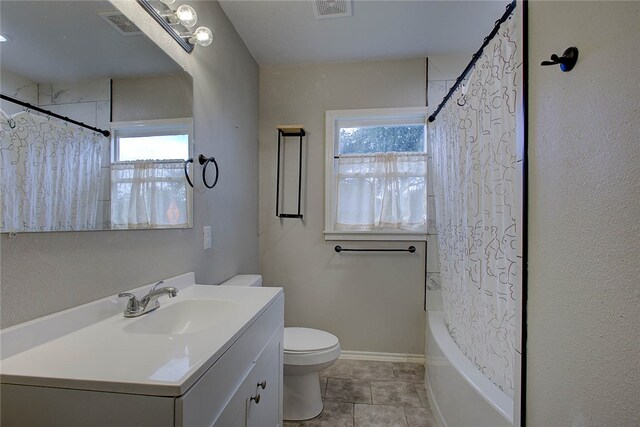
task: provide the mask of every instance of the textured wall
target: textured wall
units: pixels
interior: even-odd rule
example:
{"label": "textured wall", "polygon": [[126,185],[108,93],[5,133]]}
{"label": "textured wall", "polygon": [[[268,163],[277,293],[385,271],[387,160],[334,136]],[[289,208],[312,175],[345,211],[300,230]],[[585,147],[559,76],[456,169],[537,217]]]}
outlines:
{"label": "textured wall", "polygon": [[143,120],[184,118],[193,116],[193,82],[191,76],[187,73],[169,75],[116,79],[112,79],[112,100],[113,104],[112,113],[114,122]]}
{"label": "textured wall", "polygon": [[[14,73],[0,68],[0,89],[1,93],[35,105],[38,103],[38,84]],[[0,109],[8,115],[12,115],[24,110],[24,108],[16,104],[4,100],[0,100]]]}
{"label": "textured wall", "polygon": [[[212,190],[204,190],[201,179],[197,176],[194,197],[194,228],[189,230],[117,231],[19,234],[15,237],[1,236],[1,326],[5,327],[93,300],[169,276],[195,270],[198,283],[218,283],[238,273],[256,273],[258,269],[257,219],[258,205],[258,134],[258,67],[242,41],[216,2],[195,2],[200,22],[216,29],[214,43],[206,48],[196,48],[193,54],[187,55],[133,0],[113,1],[194,77],[195,152],[216,156],[221,172],[219,184]],[[203,251],[202,246],[202,225],[212,225],[213,249]]]}
{"label": "textured wall", "polygon": [[[530,58],[529,211],[528,264],[529,268],[528,307],[527,426],[640,426],[640,286],[640,62],[640,2],[530,2]],[[578,46],[580,57],[575,69],[569,73],[562,73],[555,67],[540,67],[538,63],[570,46]]]}
{"label": "textured wall", "polygon": [[[424,58],[401,61],[362,62],[300,66],[261,67],[260,76],[260,264],[265,283],[284,285],[286,296],[285,323],[289,326],[300,326],[320,328],[336,334],[344,350],[422,354],[424,342],[423,290],[424,286],[424,243],[415,244],[418,250],[414,255],[380,253],[376,254],[356,253],[336,254],[332,248],[337,244],[350,247],[391,247],[406,246],[404,242],[388,243],[325,242],[323,237],[324,223],[324,201],[325,111],[336,109],[425,106]],[[307,133],[303,212],[305,220],[289,219],[278,220],[275,215],[275,190],[277,137],[276,128],[277,124],[303,124]]]}

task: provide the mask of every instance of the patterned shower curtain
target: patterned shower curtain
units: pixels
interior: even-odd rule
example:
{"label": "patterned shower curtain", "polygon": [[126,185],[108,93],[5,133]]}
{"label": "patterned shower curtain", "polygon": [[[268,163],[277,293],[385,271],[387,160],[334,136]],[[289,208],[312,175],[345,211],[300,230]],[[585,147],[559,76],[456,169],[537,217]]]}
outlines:
{"label": "patterned shower curtain", "polygon": [[0,111],[0,158],[1,230],[5,232],[94,230],[96,225],[102,151],[101,136],[77,127],[63,125],[51,120],[25,112],[9,117]]}
{"label": "patterned shower curtain", "polygon": [[517,299],[519,295],[516,233],[522,232],[516,221],[518,200],[515,193],[516,165],[516,73],[520,65],[516,63],[515,20],[511,19],[502,25],[498,34],[484,50],[466,84],[466,94],[458,90],[430,127],[430,137],[433,150],[433,175],[444,309],[450,333],[462,351],[486,376],[509,395],[513,397]]}

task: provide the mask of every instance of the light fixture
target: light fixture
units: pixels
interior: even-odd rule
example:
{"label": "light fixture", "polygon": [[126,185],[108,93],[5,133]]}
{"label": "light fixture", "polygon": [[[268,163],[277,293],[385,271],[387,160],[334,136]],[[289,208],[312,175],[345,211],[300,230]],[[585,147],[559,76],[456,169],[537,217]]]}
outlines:
{"label": "light fixture", "polygon": [[0,42],[6,42],[10,40],[10,37],[2,34],[0,34]]}
{"label": "light fixture", "polygon": [[170,9],[167,11],[161,12],[161,16],[167,18],[170,24],[180,24],[186,27],[193,27],[197,22],[197,14],[195,10],[190,6],[186,5],[180,5],[175,11]]}
{"label": "light fixture", "polygon": [[212,43],[213,39],[213,34],[211,30],[207,27],[201,26],[196,29],[189,37],[188,42],[192,44],[198,44],[202,46],[208,46]]}
{"label": "light fixture", "polygon": [[148,0],[137,0],[140,5],[167,31],[186,52],[191,53],[195,45],[207,46],[211,44],[213,39],[213,34],[211,30],[204,26],[200,26],[194,31],[190,30],[197,24],[197,14],[193,7],[183,4],[174,9],[171,5],[176,1],[174,0],[162,0],[158,1]]}

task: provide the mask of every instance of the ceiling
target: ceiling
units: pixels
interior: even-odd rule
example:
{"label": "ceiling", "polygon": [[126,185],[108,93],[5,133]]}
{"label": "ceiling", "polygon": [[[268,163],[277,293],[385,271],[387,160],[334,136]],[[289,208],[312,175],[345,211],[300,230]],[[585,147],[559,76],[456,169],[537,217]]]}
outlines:
{"label": "ceiling", "polygon": [[0,62],[2,68],[39,83],[63,82],[93,79],[169,74],[183,71],[180,67],[155,44],[143,34],[126,36],[119,33],[99,16],[98,12],[116,11],[115,7],[107,1],[0,1],[0,27],[2,34],[10,36],[10,42],[0,43]]}
{"label": "ceiling", "polygon": [[[313,0],[220,0],[221,6],[260,65],[299,64],[423,57],[444,54],[471,54],[476,51],[506,7],[507,1],[353,0],[353,16],[315,19]],[[122,36],[98,16],[98,12],[115,11],[109,1],[0,1],[0,29],[11,38],[10,42],[0,44],[0,61],[3,68],[38,82],[61,82],[96,78],[154,75],[181,72],[180,67],[144,35]]]}
{"label": "ceiling", "polygon": [[296,64],[424,57],[443,54],[473,54],[480,46],[508,5],[509,1],[490,1],[372,0],[353,0],[353,16],[315,19],[313,0],[220,0],[221,6],[260,65]]}

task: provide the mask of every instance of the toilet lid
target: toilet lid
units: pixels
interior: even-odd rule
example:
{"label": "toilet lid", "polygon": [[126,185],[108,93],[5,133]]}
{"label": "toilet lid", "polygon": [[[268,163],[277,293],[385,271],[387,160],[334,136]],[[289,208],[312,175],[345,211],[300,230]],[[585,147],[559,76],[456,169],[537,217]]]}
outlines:
{"label": "toilet lid", "polygon": [[324,350],[335,346],[339,344],[338,338],[332,334],[324,331],[308,328],[292,327],[284,328],[284,352],[307,352]]}

